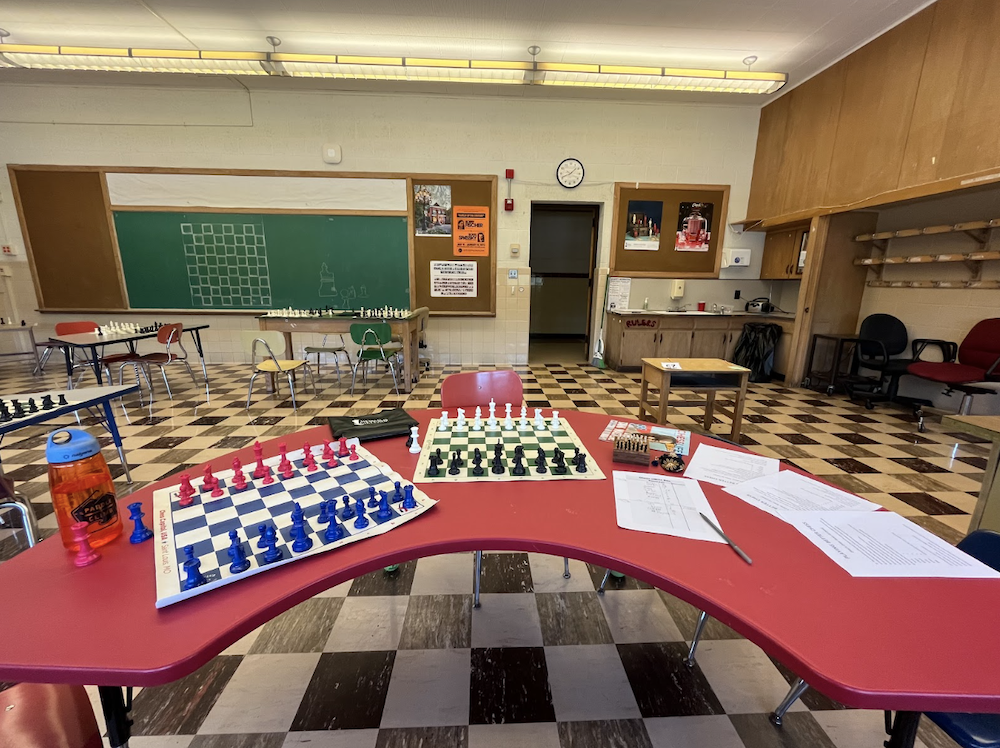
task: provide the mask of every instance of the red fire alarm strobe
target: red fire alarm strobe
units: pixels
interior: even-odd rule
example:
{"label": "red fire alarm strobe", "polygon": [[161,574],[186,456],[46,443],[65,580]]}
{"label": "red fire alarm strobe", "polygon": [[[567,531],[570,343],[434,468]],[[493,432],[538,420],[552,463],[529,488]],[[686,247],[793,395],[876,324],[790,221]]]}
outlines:
{"label": "red fire alarm strobe", "polygon": [[507,169],[506,170],[506,179],[513,179],[514,177],[514,170],[510,168],[509,168]]}
{"label": "red fire alarm strobe", "polygon": [[513,198],[506,198],[504,201],[504,209],[509,212],[514,210],[514,202]]}

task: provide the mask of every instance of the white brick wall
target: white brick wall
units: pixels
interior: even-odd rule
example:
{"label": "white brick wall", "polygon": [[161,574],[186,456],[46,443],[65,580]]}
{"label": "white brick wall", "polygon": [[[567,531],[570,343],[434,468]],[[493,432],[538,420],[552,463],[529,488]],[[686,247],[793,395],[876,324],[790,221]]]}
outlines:
{"label": "white brick wall", "polygon": [[[499,174],[498,248],[498,296],[497,318],[432,318],[428,337],[434,360],[455,363],[525,362],[527,355],[529,292],[527,272],[522,271],[524,292],[510,296],[505,270],[528,265],[531,201],[598,203],[602,207],[598,265],[608,267],[614,181],[681,182],[731,184],[729,221],[745,217],[759,112],[748,105],[640,104],[599,101],[551,101],[518,97],[266,91],[253,93],[252,125],[246,92],[221,90],[206,98],[205,92],[175,88],[0,85],[4,113],[0,127],[0,162],[26,163],[325,170],[319,151],[325,142],[341,144],[345,158],[338,170],[351,171]],[[213,327],[205,339],[211,361],[242,360],[238,331],[255,327],[254,320],[237,316],[180,316],[180,321],[206,320]],[[37,315],[32,284],[22,255],[12,266],[18,316],[41,322],[41,334],[69,315]],[[8,179],[0,177],[0,237],[23,247]],[[566,190],[554,183],[555,166],[569,155],[584,161],[587,179],[578,189]],[[512,193],[517,208],[509,214],[501,209],[508,188],[502,174],[507,167],[517,170]],[[510,257],[511,243],[521,244],[522,257]],[[726,243],[745,246],[727,231]],[[137,314],[126,317],[142,321],[150,316]]]}

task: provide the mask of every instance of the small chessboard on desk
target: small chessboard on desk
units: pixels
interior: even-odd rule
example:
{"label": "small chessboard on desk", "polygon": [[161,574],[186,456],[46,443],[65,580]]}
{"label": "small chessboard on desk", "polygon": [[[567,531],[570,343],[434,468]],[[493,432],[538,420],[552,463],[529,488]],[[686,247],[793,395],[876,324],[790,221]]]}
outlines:
{"label": "small chessboard on desk", "polygon": [[[504,430],[502,417],[492,429],[485,420],[481,431],[472,430],[472,422],[468,422],[463,430],[455,430],[452,425],[445,431],[439,431],[440,419],[434,418],[430,422],[414,474],[414,483],[508,481],[599,480],[606,478],[570,425],[562,418],[554,431],[551,427],[551,421],[545,421],[546,430],[535,430],[534,421],[530,421],[527,429],[521,429],[518,419],[514,419],[514,430]],[[566,453],[568,470],[564,475],[552,472],[552,453],[556,447]],[[502,444],[504,473],[492,473],[491,466],[497,442]],[[525,474],[520,476],[512,473],[515,449],[519,446],[523,448]],[[449,474],[449,456],[460,449],[463,465],[457,475]],[[586,472],[579,472],[568,462],[578,448],[585,456]],[[439,448],[444,462],[440,465],[437,477],[429,475],[430,458]],[[476,448],[482,450],[484,475],[474,475],[472,457]],[[538,472],[535,462],[538,448],[544,449],[547,463],[545,472]]]}
{"label": "small chessboard on desk", "polygon": [[[152,525],[155,533],[157,608],[161,608],[271,569],[388,532],[428,511],[436,502],[414,486],[415,508],[405,510],[396,493],[412,485],[360,445],[356,447],[357,460],[339,456],[332,468],[321,457],[322,447],[311,447],[317,470],[310,472],[305,467],[303,449],[286,453],[292,464],[292,478],[283,478],[278,469],[280,456],[263,459],[275,479],[269,486],[252,476],[254,464],[246,465],[247,486],[242,491],[234,487],[233,469],[214,474],[224,494],[214,499],[204,487],[204,478],[190,480],[196,490],[192,506],[180,506],[179,485],[154,491]],[[325,526],[319,522],[322,504],[336,500],[338,521],[347,536],[329,542],[324,539]],[[304,510],[306,535],[314,542],[307,551],[293,552],[292,513],[296,503]],[[264,549],[258,547],[260,525],[274,526],[282,558],[265,564]],[[186,546],[192,545],[206,583],[184,591]],[[250,568],[242,572],[230,572],[230,530],[236,530]],[[391,517],[381,520],[376,517],[377,509],[368,505],[372,488],[392,496]],[[367,506],[368,527],[356,529],[354,516],[343,519],[343,498],[347,497],[352,510],[360,500]]]}

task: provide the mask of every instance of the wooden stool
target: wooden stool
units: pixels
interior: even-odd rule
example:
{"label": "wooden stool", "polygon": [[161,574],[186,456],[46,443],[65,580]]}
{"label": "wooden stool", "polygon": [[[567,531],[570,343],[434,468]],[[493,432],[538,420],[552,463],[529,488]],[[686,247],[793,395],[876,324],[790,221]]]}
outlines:
{"label": "wooden stool", "polygon": [[[721,391],[735,392],[736,405],[731,412],[719,406],[718,410],[732,419],[731,439],[738,442],[750,370],[720,359],[677,359],[643,358],[639,410],[639,420],[651,420],[660,424],[666,424],[669,395],[671,387],[705,393],[706,401],[675,401],[674,405],[705,405],[704,430],[710,432],[716,407],[715,394]],[[659,389],[659,406],[654,406],[648,398],[650,386]]]}

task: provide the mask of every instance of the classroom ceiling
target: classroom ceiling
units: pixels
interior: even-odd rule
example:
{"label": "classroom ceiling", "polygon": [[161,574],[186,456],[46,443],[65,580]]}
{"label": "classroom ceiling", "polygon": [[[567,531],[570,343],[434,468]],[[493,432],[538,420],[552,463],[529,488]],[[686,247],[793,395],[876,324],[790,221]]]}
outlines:
{"label": "classroom ceiling", "polygon": [[540,45],[539,61],[740,69],[745,56],[758,56],[754,69],[789,73],[789,89],[925,6],[932,0],[626,0],[617,3],[606,0],[433,0],[418,3],[402,0],[175,0],[5,0],[0,6],[0,27],[9,30],[8,43],[271,51],[264,38],[271,34],[283,40],[279,51],[321,54],[389,55],[512,60],[530,60],[526,47]]}

